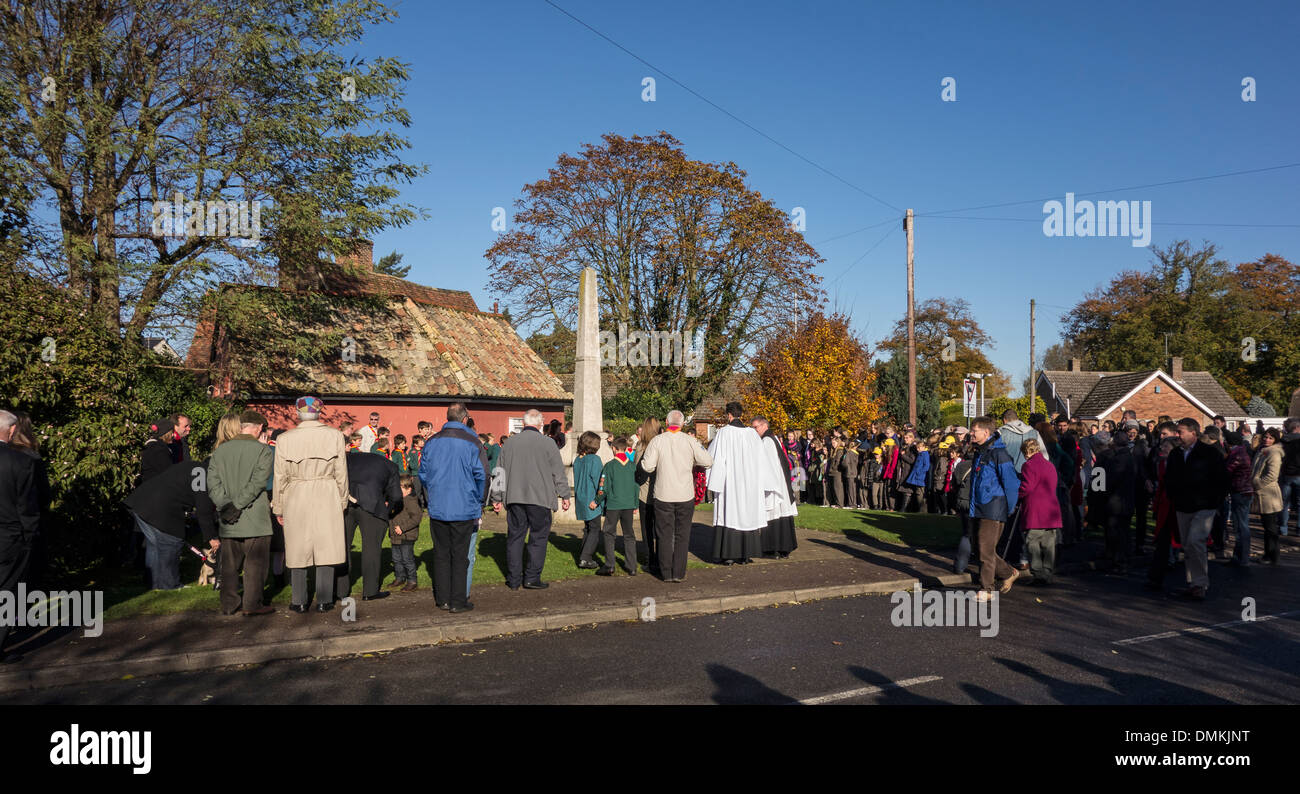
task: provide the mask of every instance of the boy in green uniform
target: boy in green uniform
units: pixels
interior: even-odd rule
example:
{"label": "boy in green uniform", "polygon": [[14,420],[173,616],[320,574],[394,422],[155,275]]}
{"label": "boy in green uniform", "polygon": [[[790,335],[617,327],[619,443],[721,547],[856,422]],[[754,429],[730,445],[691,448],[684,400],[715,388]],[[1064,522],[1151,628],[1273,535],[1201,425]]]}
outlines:
{"label": "boy in green uniform", "polygon": [[630,575],[637,575],[637,551],[636,540],[633,530],[633,515],[638,506],[638,485],[635,478],[634,449],[627,436],[618,436],[612,442],[615,458],[603,466],[598,498],[604,501],[605,515],[602,532],[604,540],[606,566],[597,572],[598,575],[611,576],[615,573],[615,538],[621,523],[624,542],[625,567]]}

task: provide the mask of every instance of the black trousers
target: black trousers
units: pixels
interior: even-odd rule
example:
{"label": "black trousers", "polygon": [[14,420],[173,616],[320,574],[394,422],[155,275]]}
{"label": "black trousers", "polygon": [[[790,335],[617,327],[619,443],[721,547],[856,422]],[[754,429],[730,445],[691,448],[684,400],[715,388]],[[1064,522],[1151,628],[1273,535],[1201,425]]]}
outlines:
{"label": "black trousers", "polygon": [[1134,545],[1135,554],[1141,554],[1146,539],[1148,515],[1152,495],[1146,492],[1145,481],[1141,481],[1137,488],[1137,492],[1135,496],[1135,520],[1136,518]]}
{"label": "black trousers", "polygon": [[[517,504],[507,504],[507,586],[518,587],[525,582],[539,582],[544,565],[552,519],[552,510],[541,505]],[[528,565],[524,566],[525,539],[528,553]]]}
{"label": "black trousers", "polygon": [[1261,559],[1268,562],[1277,563],[1279,558],[1280,550],[1280,520],[1282,513],[1278,512],[1260,515],[1264,531],[1264,550]]}
{"label": "black trousers", "polygon": [[1172,545],[1173,534],[1177,531],[1176,513],[1171,509],[1164,526],[1156,525],[1153,538],[1154,548],[1148,570],[1147,580],[1153,585],[1162,585],[1166,575],[1170,569],[1169,556]]}
{"label": "black trousers", "polygon": [[448,522],[430,518],[430,525],[434,541],[434,557],[433,586],[436,604],[449,604],[453,608],[466,606],[468,602],[468,556],[471,537],[476,528],[474,519],[454,522]]}
{"label": "black trousers", "polygon": [[615,568],[615,542],[620,526],[622,531],[624,543],[624,554],[627,567],[631,574],[635,575],[637,571],[637,543],[633,528],[633,511],[629,508],[619,510],[607,510],[604,520],[602,535],[604,540],[605,564],[607,568]]}
{"label": "black trousers", "polygon": [[659,500],[654,500],[656,515],[657,546],[661,576],[665,579],[685,579],[686,568],[694,509],[694,499],[681,502],[666,502]]}
{"label": "black trousers", "polygon": [[[25,577],[32,553],[34,536],[18,531],[0,531],[0,591],[13,594],[16,609],[27,609],[26,604],[18,604],[16,592],[19,584],[26,581]],[[1,653],[10,630],[7,620],[4,625],[0,625],[0,651]]]}
{"label": "black trousers", "polygon": [[363,596],[375,596],[379,591],[382,578],[380,573],[382,544],[388,528],[386,520],[372,515],[357,506],[349,506],[345,512],[345,535],[347,560],[337,568],[335,595],[340,598],[348,597],[354,579],[351,567],[351,548],[358,526],[361,530],[362,544],[361,574],[364,581]]}
{"label": "black trousers", "polygon": [[[594,563],[592,557],[600,541],[602,517],[597,516],[584,521],[584,529],[583,540],[579,558],[580,562]],[[612,560],[608,563],[612,568]]]}
{"label": "black trousers", "polygon": [[1105,548],[1107,557],[1117,569],[1126,569],[1128,560],[1129,530],[1132,514],[1128,512],[1112,512],[1107,515]]}
{"label": "black trousers", "polygon": [[654,568],[658,567],[657,546],[657,540],[655,530],[655,511],[653,505],[642,500],[639,504],[639,516],[643,537],[647,550],[646,563],[648,567]]}
{"label": "black trousers", "polygon": [[[250,538],[221,538],[221,584],[220,601],[223,614],[232,614],[241,609],[248,611],[262,607],[263,590],[269,566],[272,535]],[[243,572],[243,595],[242,602],[238,591],[241,567]]]}

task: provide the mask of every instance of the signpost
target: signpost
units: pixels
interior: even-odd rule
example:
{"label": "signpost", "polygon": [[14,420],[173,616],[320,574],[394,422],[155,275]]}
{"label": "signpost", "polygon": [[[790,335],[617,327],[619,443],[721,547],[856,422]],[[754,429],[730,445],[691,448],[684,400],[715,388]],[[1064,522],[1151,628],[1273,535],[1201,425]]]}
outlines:
{"label": "signpost", "polygon": [[972,418],[977,416],[976,407],[976,384],[974,380],[968,379],[963,380],[963,395],[964,399],[963,410],[963,416],[967,418]]}

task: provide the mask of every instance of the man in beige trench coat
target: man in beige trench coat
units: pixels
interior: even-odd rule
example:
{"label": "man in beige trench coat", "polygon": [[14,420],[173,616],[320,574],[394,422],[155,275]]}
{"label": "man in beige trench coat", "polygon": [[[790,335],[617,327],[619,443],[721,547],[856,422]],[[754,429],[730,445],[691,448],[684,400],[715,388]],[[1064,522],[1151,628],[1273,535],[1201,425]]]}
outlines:
{"label": "man in beige trench coat", "polygon": [[300,421],[298,427],[279,435],[275,449],[273,509],[284,527],[286,567],[291,569],[291,610],[304,614],[308,608],[307,568],[315,566],[317,611],[326,612],[334,607],[334,567],[347,560],[343,515],[349,496],[347,469],[345,457],[346,443],[339,431],[317,420],[324,404],[317,397],[306,396],[295,401]]}

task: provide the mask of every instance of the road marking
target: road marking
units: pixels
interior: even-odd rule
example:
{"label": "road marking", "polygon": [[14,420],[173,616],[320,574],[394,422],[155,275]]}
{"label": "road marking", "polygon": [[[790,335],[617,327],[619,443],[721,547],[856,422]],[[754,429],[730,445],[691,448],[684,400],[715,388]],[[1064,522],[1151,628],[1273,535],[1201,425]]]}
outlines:
{"label": "road marking", "polygon": [[1111,644],[1120,645],[1127,645],[1181,636],[1186,634],[1203,633],[1227,627],[1268,621],[1292,616],[1300,615],[1300,610],[1295,610],[1273,615],[1257,617],[1253,620],[1236,620],[1208,626],[1195,627],[1126,639],[1114,641]]}
{"label": "road marking", "polygon": [[838,693],[805,699],[799,701],[799,705],[818,705],[858,697],[864,695],[879,693],[887,689],[908,687],[943,679],[939,676],[923,676],[890,683],[883,685],[869,686]]}

